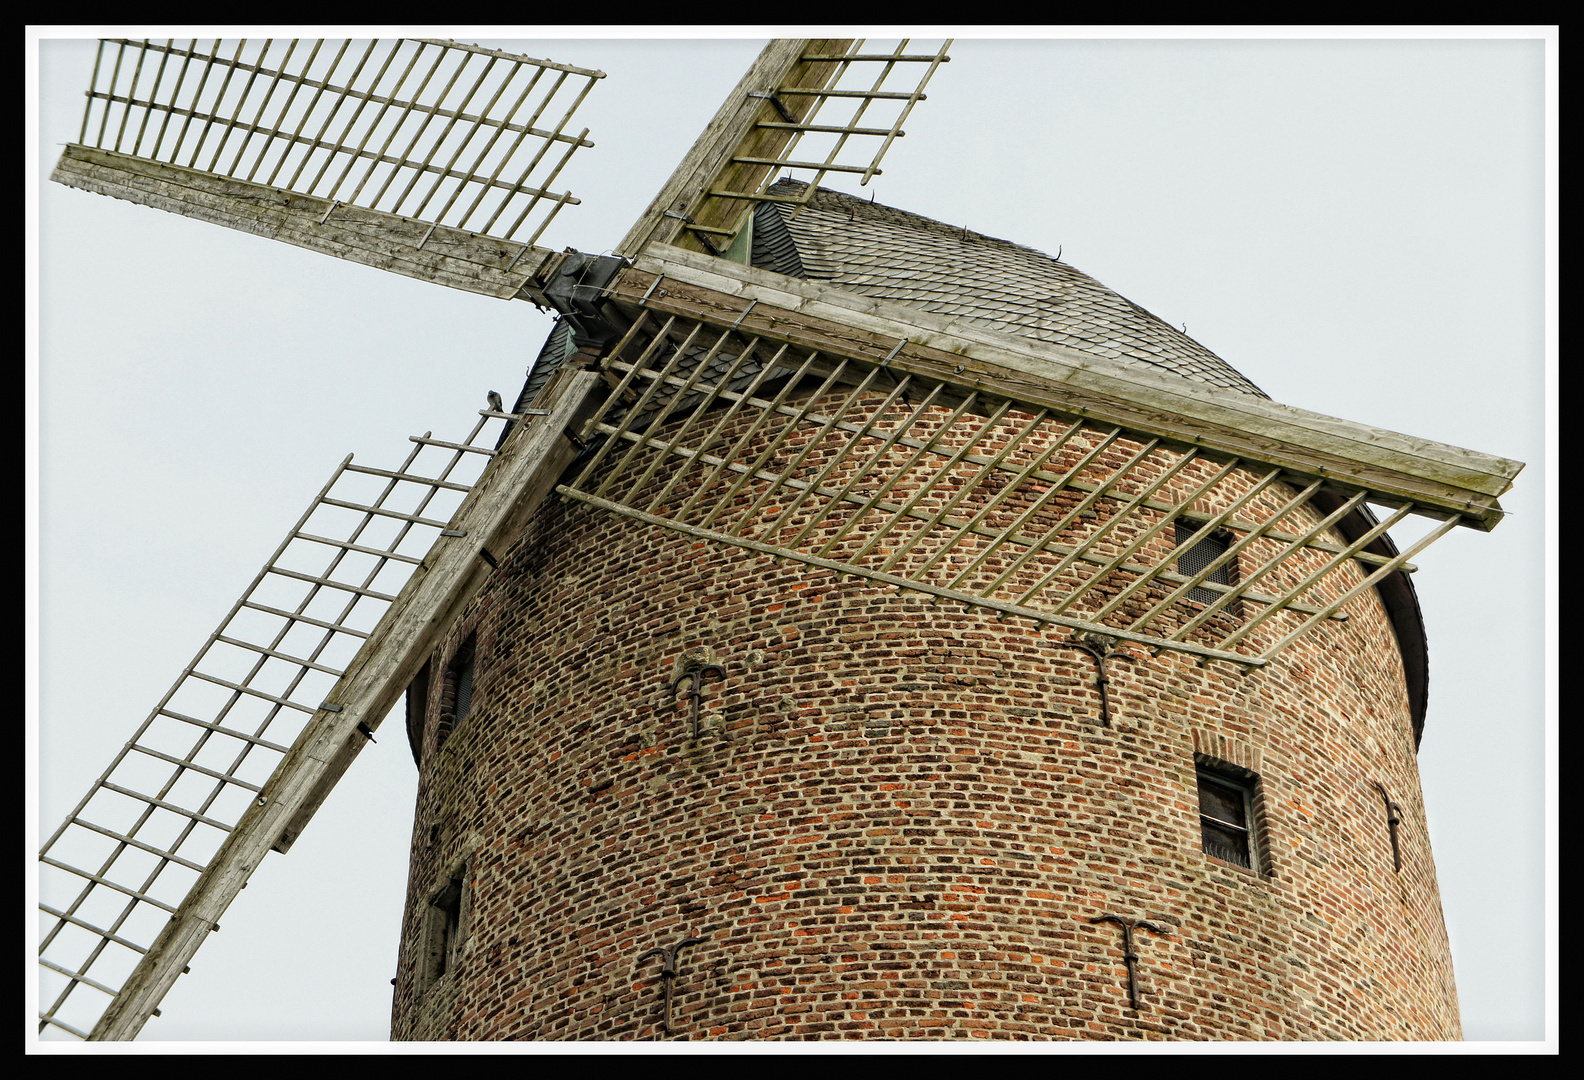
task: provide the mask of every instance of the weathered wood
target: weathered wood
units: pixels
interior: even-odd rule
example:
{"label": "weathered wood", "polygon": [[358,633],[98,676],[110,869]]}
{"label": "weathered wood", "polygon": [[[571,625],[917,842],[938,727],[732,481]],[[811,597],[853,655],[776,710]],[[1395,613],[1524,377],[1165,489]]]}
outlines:
{"label": "weathered wood", "polygon": [[354,262],[462,290],[509,300],[523,291],[540,300],[532,280],[552,253],[544,249],[377,211],[298,194],[278,188],[82,146],[67,145],[51,179],[65,185],[126,200],[284,242]]}
{"label": "weathered wood", "polygon": [[[799,480],[787,474],[790,470],[772,472],[715,454],[672,445],[668,441],[601,423],[594,430],[612,437],[630,441],[682,459],[685,463],[699,462],[713,468],[716,475],[724,471],[803,493],[811,493],[835,503],[846,503],[859,510],[877,509],[897,522],[907,518],[992,540],[999,540],[1036,551],[1044,551],[1098,567],[1102,566],[1138,576],[1140,587],[1158,579],[1176,585],[1191,583],[1219,593],[1229,591],[1231,587],[1213,582],[1202,582],[1173,570],[1089,554],[1053,539],[1026,536],[1015,529],[997,529],[983,525],[978,517],[972,520],[916,509],[916,503],[930,488],[923,488],[908,503],[898,504],[881,498],[882,491],[869,498],[812,481]],[[1277,603],[1279,598],[1263,592],[1247,589],[1239,595],[1251,601],[1267,605]],[[1320,610],[1312,605],[1293,602],[1286,606],[1309,615]],[[1300,545],[1335,552],[1345,550],[1336,544],[1324,547],[1312,543]],[[1266,526],[1244,526],[1259,529],[1261,535],[1275,536]],[[644,512],[651,514],[660,501],[656,498]],[[1217,515],[1217,525],[1230,519],[1230,514]],[[702,490],[712,483],[712,479],[695,485]],[[837,424],[832,430],[848,430],[850,426]],[[676,514],[664,520],[675,521],[686,515]],[[860,561],[855,557],[842,565],[855,565]],[[1092,491],[1095,485],[1087,485],[1080,490]],[[1028,476],[1041,475],[1037,469]],[[1379,559],[1383,566],[1391,560]]]}
{"label": "weathered wood", "polygon": [[562,433],[589,405],[597,373],[566,370],[544,389],[541,399],[552,408],[548,416],[527,418],[453,517],[453,528],[467,535],[438,538],[422,569],[413,575],[328,696],[341,711],[318,710],[218,851],[90,1034],[92,1040],[132,1040],[266,854],[284,838],[298,834],[366,741],[358,727],[378,728],[460,608],[470,601],[491,571],[479,551],[503,552],[519,537],[529,517],[576,452]]}
{"label": "weathered wood", "polygon": [[[813,403],[800,408],[783,403],[766,402],[750,393],[742,393],[723,388],[718,391],[721,398],[736,403],[752,403],[767,412],[797,418],[806,417],[816,423],[824,423],[825,414],[809,411]],[[1059,474],[1040,468],[1027,471],[997,462],[997,457],[967,452],[962,457],[969,464],[989,467],[1018,477],[1044,483],[1052,483],[1062,479]],[[615,360],[610,367],[626,373],[620,385],[625,386],[636,374],[677,387],[685,386],[685,381],[676,375],[663,376],[658,370]],[[1202,523],[1211,519],[1213,515],[1149,497],[1140,504],[1143,508]],[[1261,534],[1285,543],[1298,539],[1294,534],[1233,516],[1225,520],[1226,527],[1242,533],[1257,528]],[[812,355],[799,366],[800,373],[824,378],[835,371],[841,361],[814,359]],[[1304,546],[1332,554],[1345,550],[1344,546],[1316,537],[1308,540]],[[1373,566],[1387,564],[1388,557],[1360,550],[1352,556],[1359,561]],[[843,373],[837,381],[854,386],[862,379],[865,369],[853,368]],[[1087,494],[1097,486],[1087,479],[1072,478],[1064,481],[1069,487]],[[838,420],[831,429],[854,434],[860,430],[860,424]],[[897,442],[914,450],[925,444],[903,435]],[[1319,478],[1291,475],[1287,478],[1302,485]],[[943,393],[942,400],[964,400],[978,391],[966,391],[959,399]],[[586,438],[593,430],[605,428],[591,421],[583,434]],[[1418,568],[1410,563],[1399,566],[1406,572],[1416,572]],[[614,404],[617,394],[607,398],[606,406]],[[791,391],[789,384],[782,392],[782,396]],[[675,342],[680,345],[683,339],[678,337]]]}
{"label": "weathered wood", "polygon": [[777,341],[878,362],[906,339],[889,366],[973,389],[1128,427],[1133,430],[1287,469],[1297,475],[1368,488],[1377,502],[1411,501],[1430,513],[1463,515],[1466,525],[1488,531],[1504,516],[1496,497],[1506,492],[1524,464],[1275,403],[1256,396],[1193,383],[1086,356],[1065,348],[965,324],[950,318],[666,246],[653,246],[613,283],[611,298],[631,306],[647,293],[649,308],[729,324],[737,322],[747,300],[758,301],[741,323],[743,331]]}
{"label": "weathered wood", "polygon": [[[631,258],[652,243],[676,244],[704,252],[696,237],[685,231],[682,219],[666,216],[667,212],[688,214],[697,225],[736,232],[740,221],[751,209],[738,200],[706,199],[707,191],[728,185],[734,190],[753,190],[773,166],[732,162],[734,157],[777,158],[795,133],[784,127],[755,127],[758,121],[784,120],[769,100],[748,96],[787,87],[822,89],[837,72],[839,64],[827,61],[806,62],[803,55],[843,55],[851,45],[851,39],[777,39],[765,47],[616,251]],[[797,124],[807,119],[818,99],[811,95],[799,95],[786,103]]]}
{"label": "weathered wood", "polygon": [[[1002,615],[1027,619],[1041,626],[1055,625],[1081,632],[1098,633],[1154,648],[1161,644],[1160,639],[980,596],[963,593],[924,581],[899,576],[680,522],[650,514],[562,485],[556,488],[562,495],[643,523],[657,526],[697,538],[737,547],[763,554],[797,561],[836,573],[858,576],[906,592],[920,593],[941,599],[996,611]],[[1229,661],[1247,669],[1265,666],[1267,660],[1205,647],[1189,642],[1173,642],[1172,647],[1199,657]]]}

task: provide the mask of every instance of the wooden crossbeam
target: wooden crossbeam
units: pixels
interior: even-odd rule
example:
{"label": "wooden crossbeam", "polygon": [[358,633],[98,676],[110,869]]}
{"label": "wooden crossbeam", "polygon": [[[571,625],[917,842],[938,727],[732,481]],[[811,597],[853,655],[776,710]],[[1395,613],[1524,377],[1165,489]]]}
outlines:
{"label": "wooden crossbeam", "polygon": [[1058,346],[963,324],[950,318],[670,247],[652,246],[613,282],[609,296],[636,317],[641,298],[651,311],[732,324],[751,299],[756,304],[742,319],[741,330],[775,342],[878,362],[896,351],[888,366],[975,390],[1122,426],[1136,432],[1320,479],[1347,494],[1366,489],[1371,501],[1390,506],[1412,501],[1418,513],[1441,517],[1457,515],[1462,525],[1488,531],[1504,516],[1497,498],[1509,489],[1522,463],[1271,402],[1253,395],[1193,383],[1086,356]]}
{"label": "wooden crossbeam", "polygon": [[[414,574],[329,694],[337,708],[319,708],[235,826],[88,1036],[94,1040],[127,1040],[135,1036],[267,852],[296,837],[367,741],[359,728],[376,729],[423,662],[434,641],[489,576],[490,566],[478,555],[487,545],[503,551],[521,534],[536,507],[577,451],[562,432],[583,418],[597,372],[563,371],[540,396],[552,409],[547,416],[526,418],[454,515],[455,536],[441,536],[420,571]],[[124,893],[128,889],[107,880],[103,883]],[[67,866],[79,876],[98,878]]]}
{"label": "wooden crossbeam", "polygon": [[525,295],[545,301],[530,283],[552,253],[547,249],[483,236],[390,214],[301,195],[255,183],[75,145],[67,145],[51,177],[57,182],[285,242],[332,256],[457,289],[503,299],[515,298],[529,285]]}

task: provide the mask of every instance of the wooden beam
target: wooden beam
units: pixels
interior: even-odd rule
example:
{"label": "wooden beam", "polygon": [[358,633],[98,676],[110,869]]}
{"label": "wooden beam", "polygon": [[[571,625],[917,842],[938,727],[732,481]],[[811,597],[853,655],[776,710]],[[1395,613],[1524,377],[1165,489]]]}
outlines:
{"label": "wooden beam", "polygon": [[1488,531],[1504,516],[1496,497],[1507,491],[1524,464],[1276,403],[1266,399],[1087,356],[1063,347],[979,327],[909,307],[667,246],[653,246],[612,284],[611,298],[632,311],[647,293],[649,308],[732,325],[750,300],[758,302],[741,322],[742,332],[877,363],[906,341],[889,366],[1035,405],[1043,405],[1167,439],[1288,469],[1298,476],[1321,477],[1341,487],[1368,488],[1376,502],[1412,502],[1431,515],[1461,515],[1468,526]]}
{"label": "wooden beam", "polygon": [[506,300],[523,294],[544,303],[532,280],[552,253],[545,249],[295,193],[278,188],[78,145],[67,145],[52,175],[53,181],[282,241],[339,258],[450,287]]}
{"label": "wooden beam", "polygon": [[[673,520],[644,512],[561,484],[557,489],[560,494],[637,521],[697,538],[780,558],[786,558],[835,573],[861,577],[898,590],[898,595],[911,592],[995,611],[1002,616],[1026,618],[1040,626],[1055,625],[1081,632],[1099,633],[1153,648],[1162,646],[1161,639],[1026,607],[988,597],[964,593],[928,582],[887,573]],[[1205,647],[1194,643],[1172,641],[1170,647],[1202,658],[1229,661],[1247,670],[1264,666],[1268,660]]]}
{"label": "wooden beam", "polygon": [[550,415],[526,419],[454,515],[452,527],[466,535],[439,538],[420,569],[408,582],[326,699],[340,711],[318,710],[277,767],[256,801],[241,818],[90,1034],[92,1040],[132,1040],[267,853],[284,838],[298,833],[366,742],[359,725],[377,729],[462,607],[471,601],[492,570],[479,551],[501,554],[518,538],[534,510],[577,452],[562,432],[589,408],[598,373],[567,369],[558,374],[535,402],[551,409]]}
{"label": "wooden beam", "polygon": [[[735,232],[751,208],[735,200],[705,200],[706,191],[729,183],[733,190],[752,190],[772,166],[732,163],[732,157],[777,158],[795,133],[787,128],[755,128],[758,121],[783,121],[782,115],[769,100],[749,96],[772,92],[781,87],[824,88],[840,65],[827,61],[804,62],[803,55],[837,56],[846,53],[852,39],[777,39],[767,45],[616,250],[631,258],[654,242],[678,245],[704,252],[696,237],[684,230],[684,220],[666,216],[667,212],[688,214],[696,224]],[[817,102],[814,95],[796,95],[785,103],[798,122],[804,120]]]}

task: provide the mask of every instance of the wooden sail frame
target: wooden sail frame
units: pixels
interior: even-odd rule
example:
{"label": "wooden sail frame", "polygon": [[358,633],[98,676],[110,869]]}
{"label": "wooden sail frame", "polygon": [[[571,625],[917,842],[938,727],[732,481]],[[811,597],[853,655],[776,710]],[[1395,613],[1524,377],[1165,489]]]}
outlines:
{"label": "wooden sail frame", "polygon": [[[557,489],[563,495],[639,521],[1062,629],[1099,631],[1146,646],[1256,670],[1390,573],[1409,570],[1413,554],[1456,525],[1488,530],[1502,518],[1498,501],[1521,465],[1248,398],[1157,379],[1048,347],[695,254],[729,241],[778,171],[792,166],[797,124],[765,118],[778,107],[764,94],[836,101],[843,64],[942,62],[944,55],[863,56],[860,43],[773,43],[725,110],[730,122],[700,141],[719,167],[703,169],[693,154],[672,180],[705,194],[720,222],[667,214],[664,191],[621,249],[639,257],[605,292],[633,335],[603,359],[604,388],[594,372],[563,371],[541,399],[554,413],[523,426],[479,484],[404,589],[379,597],[391,607],[356,658],[343,669],[308,660],[307,670],[340,677],[291,747],[254,734],[243,739],[282,757],[239,820],[222,820],[145,793],[136,798],[227,834],[207,863],[80,816],[67,823],[198,875],[183,900],[153,905],[169,922],[147,945],[57,907],[46,915],[141,957],[124,981],[49,960],[46,969],[114,1000],[90,1032],[47,1016],[53,1026],[92,1039],[132,1039],[268,850],[286,850],[410,678],[438,631],[487,577],[488,552],[509,545],[577,450],[564,430],[600,437],[606,459]],[[1128,444],[1137,462],[1159,452],[1165,474],[1127,489],[1127,468],[1099,480],[1074,469],[1056,489],[1090,509],[1105,505],[1152,517],[1154,533],[1133,537],[1115,554],[1047,537],[942,514],[950,529],[1015,550],[1013,573],[1044,558],[1135,576],[1116,593],[1163,585],[1157,608],[1201,588],[1254,609],[1209,646],[1193,635],[1217,615],[1215,602],[1169,634],[1148,632],[1072,615],[1082,591],[1041,608],[869,565],[864,559],[927,503],[932,487],[879,471],[888,453],[922,461],[945,445],[949,467],[1008,472],[1008,461],[945,438],[953,424],[998,422],[1016,412],[1039,423],[1053,418],[1097,450]],[[533,295],[548,277],[549,253],[528,244],[177,164],[118,153],[112,145],[68,147],[57,180],[185,213],[453,286],[498,296]],[[850,437],[844,449],[859,475],[844,477],[834,462],[814,484],[689,444],[683,436],[721,430],[720,414],[731,409],[770,419],[788,414]],[[1369,502],[1398,512],[1359,540],[1327,536],[1337,510],[1298,530],[1240,516],[1246,501],[1205,513],[1195,501],[1243,465],[1259,469],[1260,485],[1289,484],[1301,501],[1324,487],[1348,509]],[[684,465],[765,485],[751,498],[770,506],[777,487],[806,497],[779,515],[800,531],[777,544],[663,513],[666,499],[719,518]],[[1220,528],[1236,534],[1228,559],[1269,540],[1312,562],[1281,592],[1208,581],[1216,562],[1190,575],[1171,570],[1177,550]],[[795,369],[854,401],[845,412],[755,395],[766,383],[796,389]],[[1370,539],[1411,513],[1436,520],[1431,533],[1393,558],[1364,550]],[[1192,536],[1148,567],[1128,562],[1176,518],[1196,524]],[[643,336],[657,317],[672,321],[663,339],[692,345],[643,357]],[[137,890],[87,868],[64,867],[80,879],[140,902]],[[1348,586],[1317,600],[1306,595],[1322,576],[1354,567]],[[902,425],[853,395],[859,386],[916,418]],[[1026,461],[1009,468],[1047,486],[1062,475]],[[891,138],[900,134],[900,118],[888,129],[861,130],[856,119],[833,133]],[[756,157],[745,138],[784,138],[771,157]],[[910,434],[931,408],[945,408],[951,422]],[[204,118],[246,132],[240,106]],[[1186,493],[1166,498],[1171,482],[1203,469]],[[1260,627],[1287,612],[1300,618],[1273,636]],[[182,716],[176,720],[221,736],[223,723]],[[99,101],[131,111],[137,97],[106,92]],[[749,341],[774,346],[755,371]],[[245,81],[275,69],[231,63]],[[721,169],[758,177],[732,188]],[[418,171],[457,180],[449,165]],[[200,773],[196,761],[177,760],[176,772]],[[303,660],[265,647],[269,659]]]}
{"label": "wooden sail frame", "polygon": [[57,182],[152,206],[459,289],[510,300],[550,254],[535,244],[561,208],[579,200],[553,186],[575,150],[594,144],[568,129],[573,116],[603,72],[435,39],[138,41],[102,40],[78,141],[67,147],[52,178]]}
{"label": "wooden sail frame", "polygon": [[[970,331],[936,315],[653,244],[606,292],[629,328],[602,364],[611,391],[580,434],[599,447],[559,492],[565,498],[692,536],[1037,623],[1257,669],[1323,620],[1346,618],[1345,607],[1457,524],[1488,530],[1520,464],[1289,408],[1228,390],[1195,388],[994,331]],[[1366,551],[1370,543],[1411,514],[1431,520],[1430,531],[1393,556]],[[1177,569],[1189,549],[1217,532],[1237,537],[1223,554],[1189,574]],[[1332,527],[1365,502],[1393,511],[1358,537],[1345,541]],[[1237,583],[1217,584],[1212,573],[1236,559],[1242,570]],[[1180,600],[1207,593],[1220,596],[1184,617]],[[1176,521],[1193,525],[1184,539],[1166,539]]]}
{"label": "wooden sail frame", "polygon": [[[902,38],[891,52],[866,52],[864,39],[790,39],[773,41],[764,49],[616,251],[632,257],[654,243],[665,243],[716,256],[732,249],[758,201],[808,202],[828,172],[859,174],[861,184],[878,174],[880,161],[895,140],[904,134],[902,126],[940,65],[949,61],[950,38],[926,49]],[[771,196],[767,190],[777,179],[795,169],[813,174],[802,197]],[[879,121],[865,118],[877,102],[884,111]]]}
{"label": "wooden sail frame", "polygon": [[[413,676],[415,660],[495,564],[488,550],[508,547],[574,453],[562,432],[598,401],[595,373],[567,370],[539,396],[556,405],[544,421],[486,411],[482,417],[521,421],[497,456],[480,444],[481,423],[464,443],[414,440],[454,452],[441,476],[368,468],[344,462],[230,614],[40,853],[46,874],[61,877],[66,899],[45,903],[40,961],[49,979],[39,1025],[95,1041],[134,1038],[268,850],[286,851]],[[561,207],[579,200],[549,187],[587,135],[564,130],[602,72],[447,41],[273,41],[113,41],[101,42],[77,144],[66,146],[52,180],[483,295],[543,300],[557,260],[535,243]],[[882,144],[860,171],[869,179],[944,54],[865,56],[856,42],[772,41],[728,105],[727,146],[734,156],[688,178],[702,188],[750,179],[760,192],[796,161],[784,155],[807,134],[837,137],[815,174],[854,168],[835,159],[850,141],[878,135]],[[411,484],[467,496],[449,522],[385,508],[384,499]],[[827,100],[856,98],[852,119],[839,125],[760,123],[750,143],[761,99],[787,120],[809,120]],[[305,532],[303,524],[327,506],[363,515],[347,537]],[[267,643],[234,633],[232,619],[247,611],[264,611],[285,621]],[[335,550],[329,569],[303,574],[281,560],[304,541]],[[267,580],[307,587],[295,610],[255,603],[253,593]],[[347,476],[380,476],[386,489],[366,505],[331,494]],[[169,707],[186,687],[219,689],[223,699],[199,717]],[[400,537],[385,549],[358,542],[363,527],[379,516],[403,520]],[[495,459],[473,488],[445,478],[459,461],[481,451]],[[253,657],[251,670],[232,679],[206,670],[217,648]],[[872,102],[899,98],[906,103],[885,129],[857,123]],[[144,745],[161,723],[197,733],[185,750]],[[122,776],[125,761],[158,760],[171,774],[151,785]],[[441,533],[426,556],[395,550],[415,524]],[[291,627],[315,629],[323,639],[301,656],[285,650],[281,638]],[[344,613],[317,618],[304,611],[322,592],[351,595]],[[929,71],[904,93],[886,86],[891,72],[924,59]],[[250,731],[228,717],[241,702],[266,702],[267,716]],[[375,626],[357,629],[348,618],[354,606],[369,600],[386,608]],[[152,844],[142,833],[159,814],[184,823],[176,835]],[[850,71],[877,62],[881,71],[865,91],[836,85]],[[335,576],[344,556],[376,560],[361,583]],[[199,763],[213,743],[242,746],[228,763]],[[333,662],[322,651],[349,638],[363,640],[355,656]],[[277,693],[252,684],[281,666],[294,673]],[[104,824],[107,797],[134,807],[130,820]],[[296,716],[295,735],[264,737],[279,716]],[[87,859],[76,851],[83,836],[110,847]],[[743,203],[726,189],[707,197],[716,207]],[[554,99],[561,114],[551,127],[535,126]],[[176,788],[194,777],[207,792],[177,797]],[[685,234],[709,251],[707,222]],[[218,798],[241,791],[247,798],[220,811]],[[189,875],[185,893],[168,882],[175,871]],[[127,853],[153,863],[127,872]],[[206,850],[184,849],[201,829]],[[799,102],[790,118],[782,94]],[[99,1007],[81,1008],[91,990]],[[701,142],[720,141],[713,125]]]}
{"label": "wooden sail frame", "polygon": [[[392,470],[357,466],[347,457],[170,691],[43,847],[46,893],[70,898],[41,904],[45,925],[39,958],[51,984],[38,1024],[94,1041],[133,1039],[268,851],[286,852],[404,690],[430,637],[488,576],[489,565],[479,552],[507,547],[524,524],[524,487],[544,491],[572,454],[560,428],[575,419],[593,375],[568,371],[562,383],[574,390],[548,419],[483,411],[469,436],[457,443],[417,435],[407,461]],[[196,685],[222,690],[207,719],[171,707],[178,694]],[[304,546],[334,552],[326,569],[306,575],[292,565],[290,553]],[[270,580],[298,586],[296,603],[260,603],[254,594]],[[215,676],[219,650],[254,658],[242,677]],[[281,640],[291,629],[306,630],[320,641],[304,655],[287,654]],[[324,509],[341,512],[346,536],[327,536],[311,529]],[[380,490],[366,502],[340,496],[342,484],[370,477]],[[129,778],[127,762],[147,759],[165,766],[164,779]],[[248,729],[229,718],[243,701],[264,701],[265,710]],[[160,827],[158,816],[181,822],[177,835],[152,845],[140,833]],[[340,615],[307,614],[316,601],[329,594],[348,598]],[[233,628],[239,618],[261,611],[270,625],[262,636]],[[363,541],[363,532],[376,518],[398,523],[382,542]],[[330,661],[320,653],[352,638],[361,643],[349,660]],[[447,494],[462,501],[443,518],[430,516],[430,502]],[[452,479],[469,460],[489,462],[471,483]],[[503,423],[520,424],[507,449],[493,449]],[[419,471],[419,454],[431,449],[440,455],[432,475]],[[377,618],[352,618],[355,606],[372,602],[383,611]],[[286,737],[269,738],[285,714],[297,717]],[[231,750],[225,765],[207,760],[215,742]],[[270,677],[287,680],[284,693],[258,685]],[[84,838],[97,842],[92,863],[85,865]],[[95,904],[107,913],[96,922],[82,913]],[[154,736],[178,742],[186,730],[186,749],[157,742]],[[87,991],[100,996],[84,1006]]]}

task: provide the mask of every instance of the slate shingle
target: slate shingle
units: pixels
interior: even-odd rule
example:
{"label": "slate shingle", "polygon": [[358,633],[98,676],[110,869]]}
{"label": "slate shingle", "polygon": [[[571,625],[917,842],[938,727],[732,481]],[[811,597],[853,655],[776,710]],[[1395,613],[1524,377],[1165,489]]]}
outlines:
{"label": "slate shingle", "polygon": [[[754,264],[763,268],[820,281],[875,298],[899,302],[1004,332],[1059,344],[1093,356],[1136,364],[1199,382],[1266,397],[1258,387],[1202,345],[1089,276],[1034,249],[968,231],[898,209],[822,188],[801,210],[784,203],[761,203],[755,215]],[[801,181],[782,180],[770,189],[774,194],[799,195],[807,188]]]}

